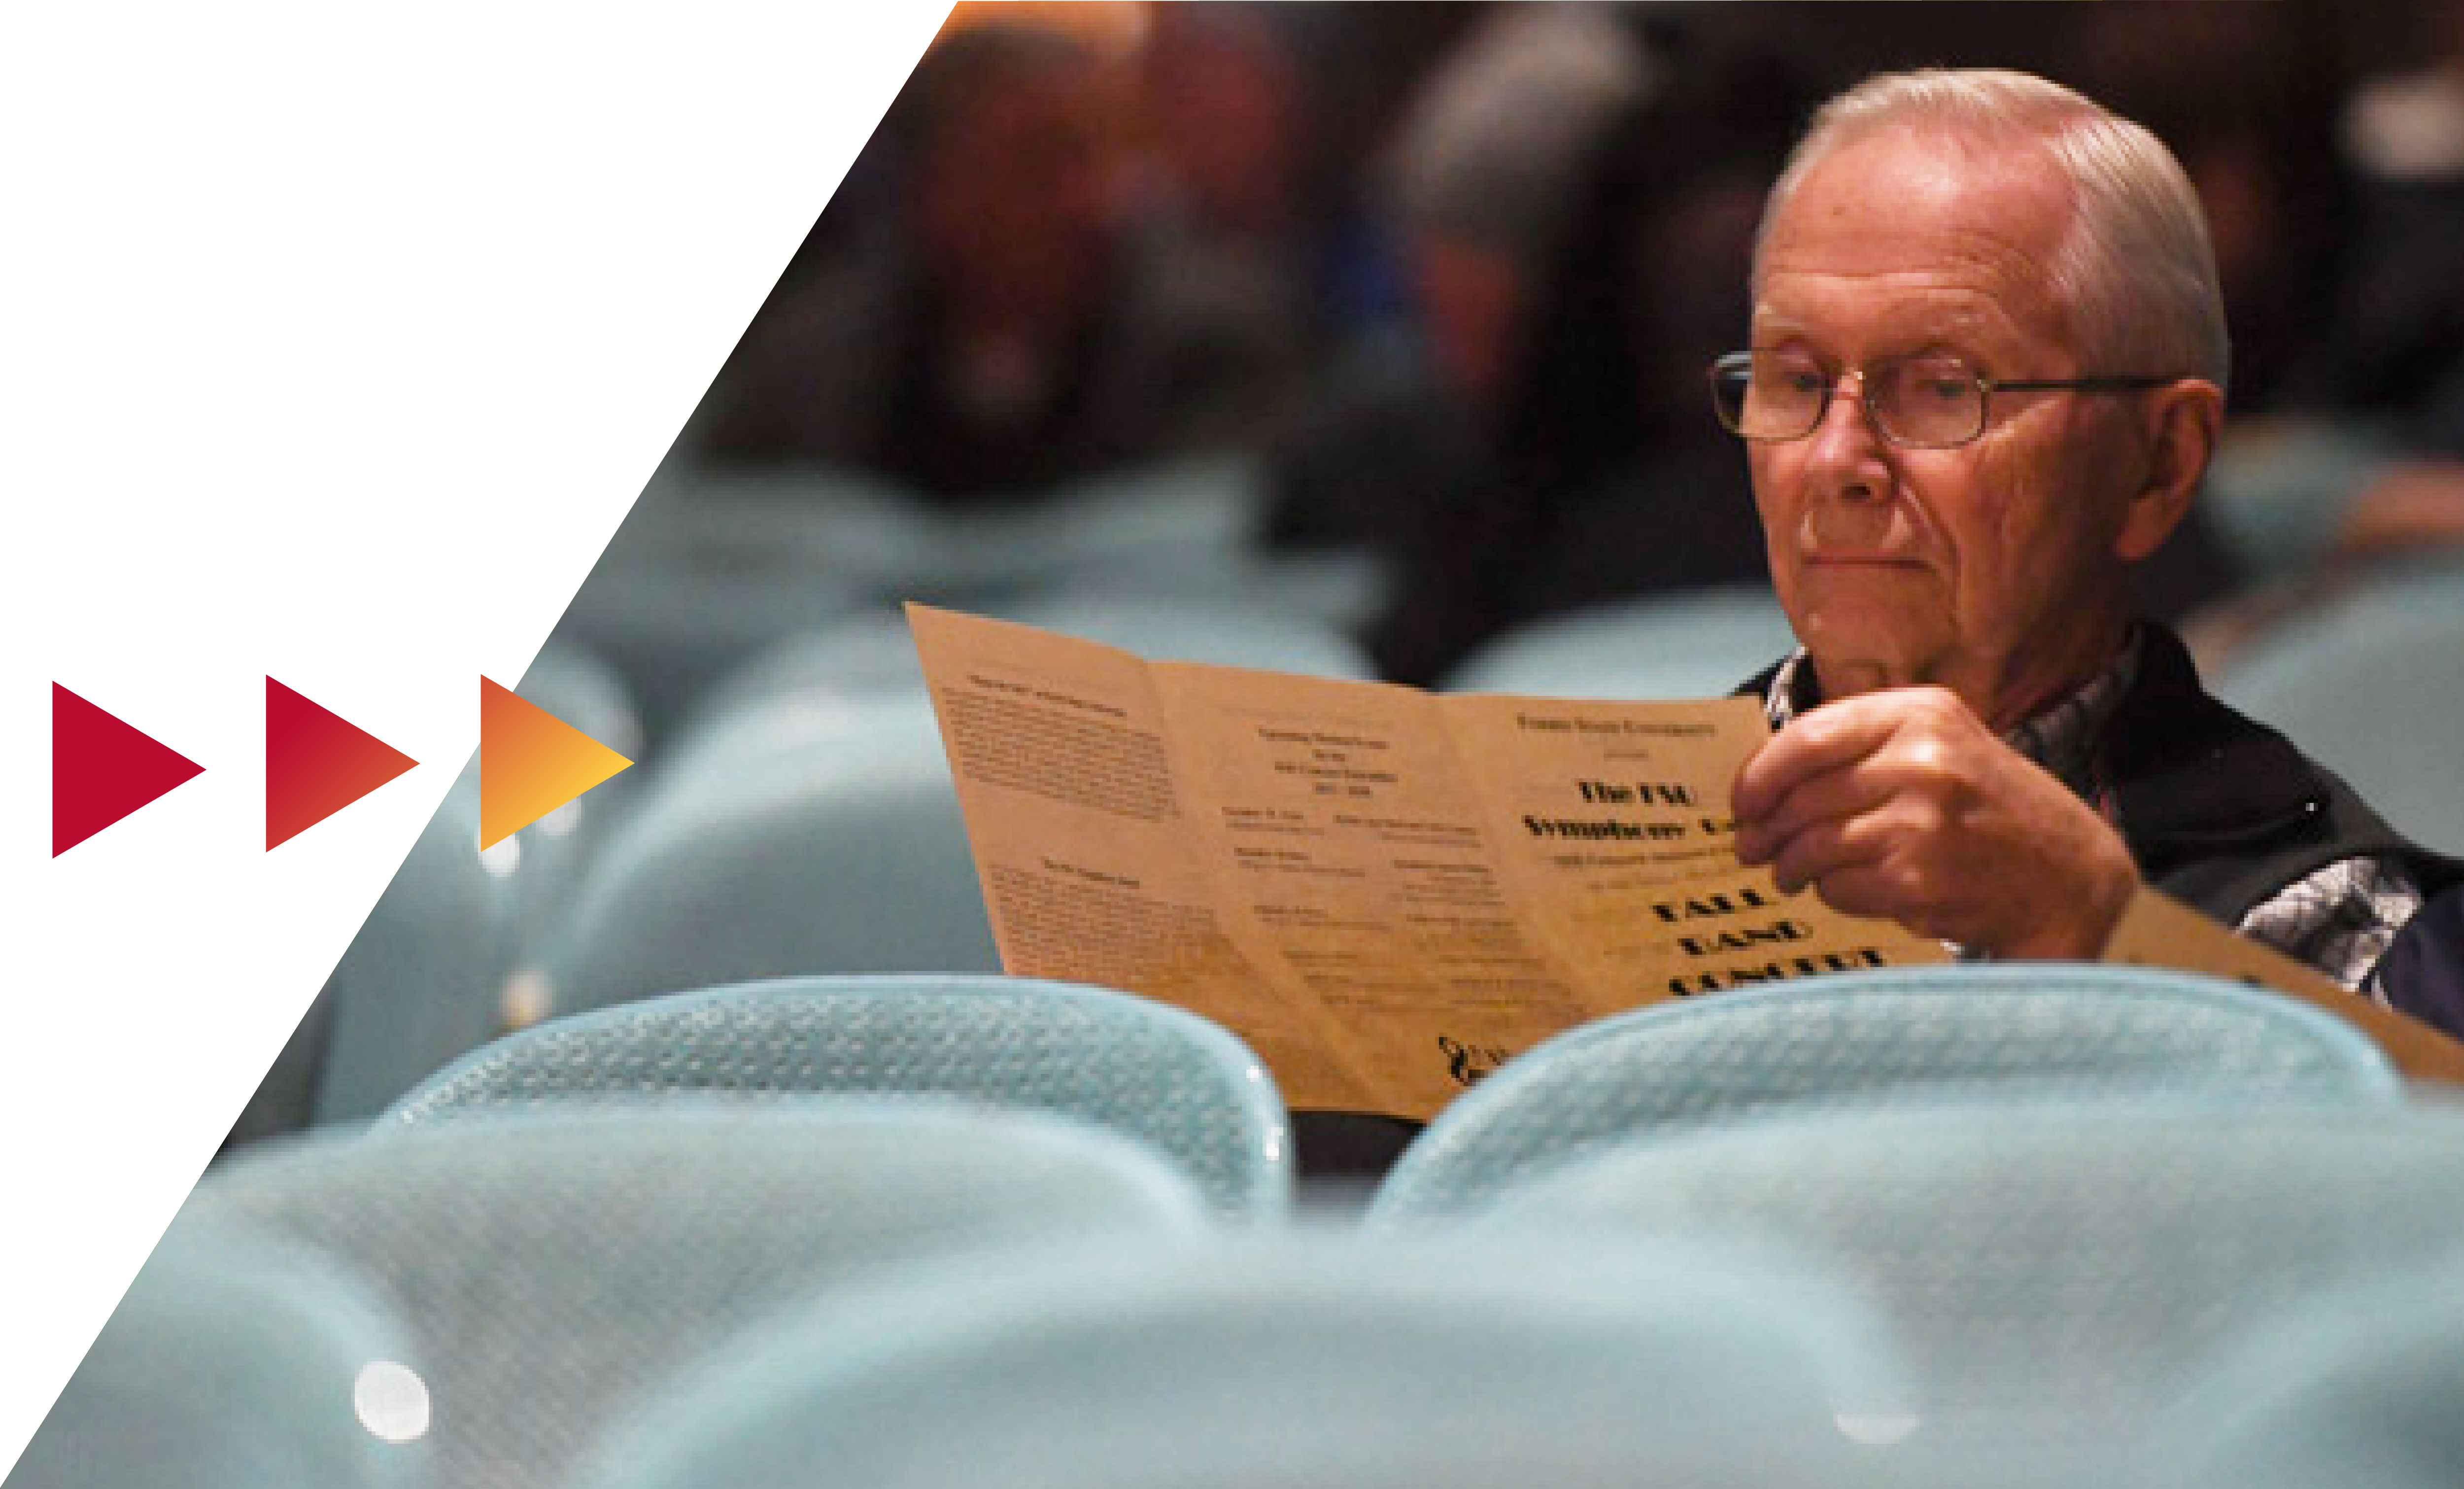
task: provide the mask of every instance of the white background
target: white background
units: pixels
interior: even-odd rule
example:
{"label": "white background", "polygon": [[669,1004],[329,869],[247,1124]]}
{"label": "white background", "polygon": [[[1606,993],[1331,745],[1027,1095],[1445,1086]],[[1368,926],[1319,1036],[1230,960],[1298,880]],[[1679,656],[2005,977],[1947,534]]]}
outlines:
{"label": "white background", "polygon": [[[941,6],[439,4],[393,8],[244,3],[208,6],[26,5],[0,19],[0,1465],[17,1453],[477,740],[477,678],[516,681],[942,17]],[[271,853],[263,851],[263,679],[268,673],[423,763],[421,767]],[[55,679],[206,767],[206,773],[56,859],[50,857],[50,685]]]}

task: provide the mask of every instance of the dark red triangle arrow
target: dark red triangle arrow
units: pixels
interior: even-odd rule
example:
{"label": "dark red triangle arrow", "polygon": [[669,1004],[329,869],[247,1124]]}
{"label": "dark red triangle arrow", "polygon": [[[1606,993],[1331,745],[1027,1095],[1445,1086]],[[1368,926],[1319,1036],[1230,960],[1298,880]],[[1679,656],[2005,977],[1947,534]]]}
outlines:
{"label": "dark red triangle arrow", "polygon": [[53,686],[53,856],[63,853],[199,774],[204,768],[55,682]]}
{"label": "dark red triangle arrow", "polygon": [[417,762],[268,676],[266,679],[266,847],[269,851],[415,767]]}

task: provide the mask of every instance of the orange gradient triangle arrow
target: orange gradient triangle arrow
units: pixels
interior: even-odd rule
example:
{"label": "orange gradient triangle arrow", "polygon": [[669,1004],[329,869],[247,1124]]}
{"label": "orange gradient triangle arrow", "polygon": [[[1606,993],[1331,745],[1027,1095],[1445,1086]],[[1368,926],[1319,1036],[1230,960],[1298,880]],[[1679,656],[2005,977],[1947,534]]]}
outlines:
{"label": "orange gradient triangle arrow", "polygon": [[275,847],[417,766],[414,760],[268,676],[265,696],[266,850]]}
{"label": "orange gradient triangle arrow", "polygon": [[484,850],[630,767],[634,763],[483,676],[481,679],[481,846]]}

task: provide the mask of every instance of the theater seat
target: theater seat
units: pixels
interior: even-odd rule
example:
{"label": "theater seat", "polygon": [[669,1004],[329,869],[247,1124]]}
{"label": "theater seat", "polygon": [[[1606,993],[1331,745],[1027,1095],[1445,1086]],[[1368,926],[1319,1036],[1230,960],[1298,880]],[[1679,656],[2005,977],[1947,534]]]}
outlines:
{"label": "theater seat", "polygon": [[2464,1456],[2464,1248],[2434,1265],[2408,1268],[2295,1301],[2278,1317],[2262,1320],[2221,1350],[2214,1365],[2167,1415],[2149,1448],[2150,1478],[2194,1489],[2304,1489],[2325,1483],[2344,1489],[2442,1489],[2454,1483]]}
{"label": "theater seat", "polygon": [[1893,1110],[1789,1115],[1604,1152],[1494,1195],[1482,1214],[1502,1225],[1816,1248],[1881,1306],[1913,1373],[1913,1428],[1900,1451],[1927,1458],[1991,1447],[1998,1463],[2065,1462],[2061,1483],[2134,1482],[2141,1450],[2166,1411],[2191,1392],[2219,1349],[2299,1301],[2361,1280],[2431,1277],[2456,1251],[2455,1216],[2464,1213],[2464,1108],[2234,1100],[2189,1095],[2090,1103],[1949,1101]]}
{"label": "theater seat", "polygon": [[670,1100],[649,1108],[524,1113],[330,1136],[251,1149],[213,1170],[192,1195],[179,1222],[250,1228],[314,1251],[365,1277],[409,1331],[431,1403],[435,1482],[464,1489],[526,1489],[561,1482],[574,1458],[676,1370],[774,1311],[904,1264],[963,1255],[996,1270],[1011,1247],[1085,1245],[1132,1237],[1162,1246],[1184,1241],[1210,1223],[1200,1195],[1160,1157],[1128,1139],[1049,1115],[847,1100],[767,1106]]}
{"label": "theater seat", "polygon": [[2356,1029],[2307,1004],[2205,976],[2146,968],[2060,964],[1998,964],[1912,967],[1837,974],[1656,1006],[1585,1024],[1517,1056],[1439,1114],[1379,1187],[1372,1213],[1384,1223],[1475,1208],[1493,1192],[1594,1149],[1787,1112],[1927,1103],[1948,1097],[2069,1100],[2184,1092],[2267,1098],[2308,1096],[2382,1108],[2401,1101],[2402,1086],[2386,1056]]}
{"label": "theater seat", "polygon": [[774,728],[732,731],[723,749],[706,744],[662,772],[596,857],[548,961],[550,1008],[569,1012],[634,998],[768,977],[863,971],[999,971],[1000,966],[949,769],[930,707],[920,697],[904,696],[821,718],[773,716]]}
{"label": "theater seat", "polygon": [[2378,578],[2320,608],[2299,613],[2235,653],[2217,679],[2216,691],[2226,701],[2275,726],[2358,789],[2397,829],[2432,849],[2464,855],[2464,694],[2454,685],[2464,650],[2464,568],[2453,565]]}
{"label": "theater seat", "polygon": [[313,1119],[319,1124],[365,1121],[439,1066],[502,1033],[514,1021],[507,1004],[510,975],[517,965],[529,880],[517,854],[499,854],[492,863],[479,853],[479,774],[475,757],[456,780],[338,963],[302,1033],[313,1042]]}
{"label": "theater seat", "polygon": [[997,1275],[942,1268],[781,1326],[690,1378],[599,1453],[583,1489],[1487,1489],[1513,1483],[1575,1488],[1835,1485],[1861,1451],[1839,1425],[1897,1390],[1895,1371],[1855,1298],[1762,1256],[1686,1246],[1586,1245],[1538,1234],[1477,1245],[1428,1237],[1376,1239],[1314,1232],[1181,1249],[1027,1259]]}
{"label": "theater seat", "polygon": [[13,1489],[412,1489],[429,1482],[430,1453],[421,1432],[416,1346],[408,1329],[384,1306],[378,1294],[332,1258],[249,1230],[190,1222],[173,1225],[135,1279],[5,1481]]}
{"label": "theater seat", "polygon": [[1491,640],[1456,667],[1442,682],[1445,691],[1587,698],[1678,700],[1723,696],[1795,647],[1789,619],[1767,586],[1712,588],[1602,605],[1529,621]]}
{"label": "theater seat", "polygon": [[1287,1121],[1271,1078],[1248,1048],[1219,1026],[1172,1006],[1100,988],[1003,976],[908,975],[788,979],[653,998],[552,1021],[478,1050],[409,1093],[388,1115],[392,1122],[418,1123],[472,1113],[539,1109],[594,1099],[682,1092],[773,1097],[827,1093],[940,1094],[1067,1113],[1142,1139],[1172,1158],[1225,1215],[1271,1220],[1289,1203],[1291,1160]]}

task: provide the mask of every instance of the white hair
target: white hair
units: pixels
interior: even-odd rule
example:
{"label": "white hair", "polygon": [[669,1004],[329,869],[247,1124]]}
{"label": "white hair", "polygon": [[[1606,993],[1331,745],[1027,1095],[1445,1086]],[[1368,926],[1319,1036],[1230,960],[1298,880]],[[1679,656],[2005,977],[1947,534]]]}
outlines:
{"label": "white hair", "polygon": [[2229,339],[2214,256],[2198,198],[2179,162],[2153,134],[2065,86],[2013,70],[1920,70],[1874,77],[1834,99],[1817,112],[1767,199],[1755,251],[1754,279],[1760,285],[1763,244],[1779,211],[1816,164],[1847,144],[1895,129],[1927,132],[1986,145],[2015,144],[2040,147],[2072,189],[2072,225],[2048,266],[2050,288],[2067,310],[2081,353],[2098,364],[2084,370],[2106,375],[2197,376],[2225,387],[2230,364]]}

